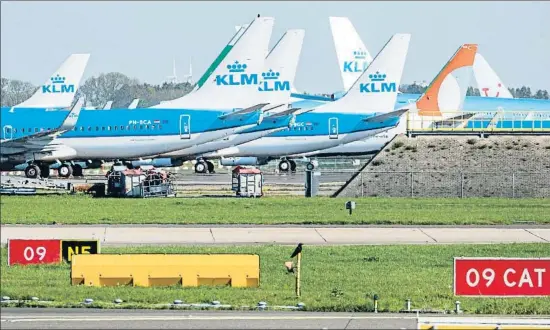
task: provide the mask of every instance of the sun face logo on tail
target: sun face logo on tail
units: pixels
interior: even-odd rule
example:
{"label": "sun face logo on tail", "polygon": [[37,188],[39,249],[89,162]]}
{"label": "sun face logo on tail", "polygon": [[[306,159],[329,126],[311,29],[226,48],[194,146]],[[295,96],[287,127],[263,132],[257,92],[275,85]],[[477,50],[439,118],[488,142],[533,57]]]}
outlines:
{"label": "sun face logo on tail", "polygon": [[263,81],[260,82],[258,89],[258,91],[262,92],[279,91],[290,91],[290,81],[279,81],[280,76],[280,72],[275,72],[270,68],[268,71],[261,74]]}
{"label": "sun face logo on tail", "polygon": [[354,60],[350,61],[344,61],[343,66],[343,72],[363,72],[368,66],[367,56],[368,54],[366,51],[362,50],[355,50],[357,51],[353,51],[353,54]]}
{"label": "sun face logo on tail", "polygon": [[50,78],[50,84],[46,84],[42,85],[42,92],[43,94],[50,93],[75,93],[75,88],[74,84],[65,84],[66,79],[67,78],[58,74]]}
{"label": "sun face logo on tail", "polygon": [[258,85],[258,74],[247,74],[246,71],[249,66],[245,63],[241,63],[237,60],[232,64],[228,64],[227,68],[229,72],[228,74],[218,75],[215,76],[216,85],[234,86],[247,85]]}
{"label": "sun face logo on tail", "polygon": [[360,83],[360,93],[383,93],[396,92],[397,86],[395,82],[386,82],[386,74],[385,74],[378,71],[374,74],[369,74],[369,79],[372,81],[365,83]]}

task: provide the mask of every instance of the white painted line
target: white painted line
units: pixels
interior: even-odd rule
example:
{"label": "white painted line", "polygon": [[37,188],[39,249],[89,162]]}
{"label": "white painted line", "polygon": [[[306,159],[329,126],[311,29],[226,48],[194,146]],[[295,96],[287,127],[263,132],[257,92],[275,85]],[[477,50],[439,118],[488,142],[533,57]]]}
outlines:
{"label": "white painted line", "polygon": [[375,316],[211,316],[170,316],[146,317],[132,316],[110,317],[44,317],[36,318],[3,316],[10,322],[46,322],[50,321],[63,322],[77,322],[81,321],[92,322],[119,321],[184,321],[188,320],[192,321],[215,320],[322,320],[353,319],[357,320],[362,319],[416,319],[416,317],[409,317],[405,316],[401,317]]}

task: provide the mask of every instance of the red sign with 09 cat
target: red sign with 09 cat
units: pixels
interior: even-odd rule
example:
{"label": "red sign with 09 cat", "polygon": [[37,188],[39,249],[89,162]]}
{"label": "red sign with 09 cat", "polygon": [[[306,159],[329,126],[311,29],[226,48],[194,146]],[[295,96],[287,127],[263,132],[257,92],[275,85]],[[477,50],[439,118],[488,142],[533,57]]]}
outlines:
{"label": "red sign with 09 cat", "polygon": [[550,258],[454,258],[454,294],[457,296],[478,296],[501,297],[546,296],[550,296]]}
{"label": "red sign with 09 cat", "polygon": [[40,240],[14,239],[12,240],[8,240],[8,265],[13,265],[18,264],[22,265],[37,264],[42,264],[61,263],[61,244],[60,240]]}

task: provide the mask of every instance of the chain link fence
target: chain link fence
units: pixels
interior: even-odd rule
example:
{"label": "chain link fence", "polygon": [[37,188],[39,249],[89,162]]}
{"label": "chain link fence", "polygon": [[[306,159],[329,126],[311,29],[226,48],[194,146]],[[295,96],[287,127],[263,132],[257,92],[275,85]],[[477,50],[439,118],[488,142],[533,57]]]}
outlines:
{"label": "chain link fence", "polygon": [[507,197],[511,198],[534,197],[550,197],[550,172],[475,172],[457,171],[453,172],[433,171],[406,171],[386,172],[366,171],[358,174],[338,196],[359,197],[456,197],[460,198],[475,197]]}

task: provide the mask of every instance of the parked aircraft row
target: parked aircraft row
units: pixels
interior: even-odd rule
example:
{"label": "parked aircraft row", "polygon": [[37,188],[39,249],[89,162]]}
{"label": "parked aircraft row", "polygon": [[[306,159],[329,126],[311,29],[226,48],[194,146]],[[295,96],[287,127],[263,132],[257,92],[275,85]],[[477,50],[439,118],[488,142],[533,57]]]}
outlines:
{"label": "parked aircraft row", "polygon": [[[349,20],[331,17],[330,21],[345,90],[330,97],[314,96],[295,92],[294,81],[305,34],[304,30],[288,30],[267,53],[275,18],[258,16],[251,23],[241,27],[207,70],[191,92],[183,97],[148,108],[134,109],[113,109],[106,105],[107,111],[93,109],[81,111],[85,100],[80,99],[69,111],[89,58],[88,54],[72,55],[46,83],[28,100],[12,108],[2,108],[2,149],[0,163],[2,170],[10,170],[24,163],[26,177],[47,177],[52,164],[57,165],[59,176],[82,175],[82,161],[89,167],[98,166],[103,161],[123,161],[133,165],[152,163],[157,166],[178,166],[185,160],[198,159],[194,169],[198,172],[214,171],[211,159],[220,158],[223,165],[256,165],[280,157],[280,170],[295,169],[295,159],[330,153],[347,153],[349,148],[364,153],[378,150],[396,134],[404,130],[403,114],[411,110],[425,118],[423,125],[444,121],[456,115],[458,110],[483,111],[541,109],[550,110],[550,102],[486,97],[466,97],[477,53],[477,44],[465,44],[460,47],[422,95],[398,93],[410,41],[410,34],[395,34],[372,60]],[[350,27],[356,37],[346,44],[343,33],[350,37]],[[313,168],[314,162],[308,162],[308,168]]]}

